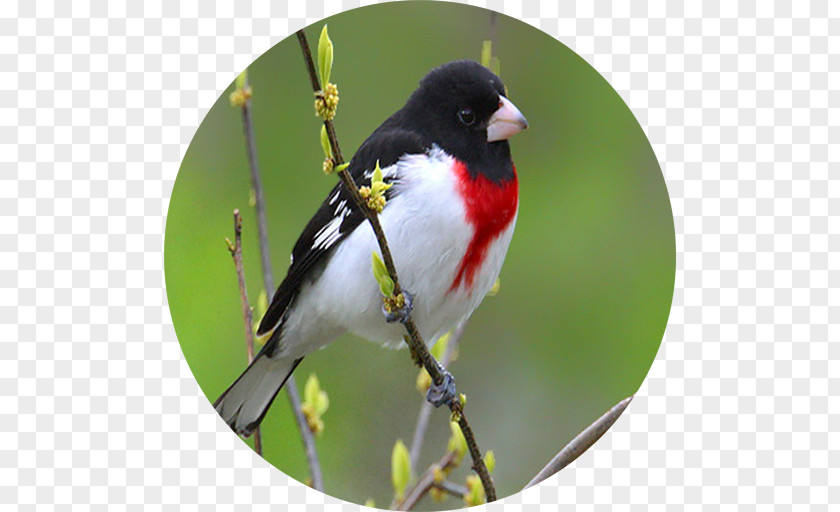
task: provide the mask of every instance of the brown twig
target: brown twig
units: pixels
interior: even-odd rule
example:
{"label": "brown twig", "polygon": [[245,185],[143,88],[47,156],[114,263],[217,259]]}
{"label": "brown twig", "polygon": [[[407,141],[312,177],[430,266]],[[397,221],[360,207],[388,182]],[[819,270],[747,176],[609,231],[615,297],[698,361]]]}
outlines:
{"label": "brown twig", "polygon": [[456,465],[457,456],[457,452],[447,452],[438,462],[428,467],[411,488],[407,490],[404,496],[401,500],[396,500],[391,505],[391,509],[396,510],[411,510],[435,484],[435,469],[445,470]]}
{"label": "brown twig", "polygon": [[[347,191],[351,196],[354,203],[365,216],[373,230],[379,246],[383,261],[394,284],[394,295],[399,296],[402,291],[390,249],[376,212],[367,207],[359,192],[358,188],[348,171],[344,169],[338,173]],[[468,421],[458,400],[454,400],[449,403],[450,410],[457,416],[459,425],[466,439],[473,462],[472,467],[478,475],[483,485],[488,502],[496,500],[496,491]],[[427,371],[435,384],[440,385],[444,383],[444,375],[441,367],[428,350],[411,316],[407,314],[403,324],[408,334],[404,339],[419,362]],[[314,93],[319,95],[321,88],[305,33],[301,28],[297,34]],[[331,146],[335,166],[343,164],[344,160],[338,142],[333,122],[329,120],[323,120]]]}
{"label": "brown twig", "polygon": [[[415,468],[421,451],[428,425],[428,422],[433,408],[432,404],[426,400],[423,399],[418,416],[414,434],[410,448],[410,466],[413,472]],[[450,334],[446,349],[440,363],[447,368],[451,361],[466,327],[467,321],[463,321]]]}
{"label": "brown twig", "polygon": [[[255,138],[251,113],[251,101],[249,97],[242,104],[242,118],[252,186],[254,191],[263,281],[266,293],[272,293],[274,289],[269,243],[264,195],[258,164]],[[301,409],[301,400],[294,376],[290,376],[284,386],[301,435],[308,464],[313,488],[323,492],[323,481],[321,468],[315,444],[314,436]]]}
{"label": "brown twig", "polygon": [[[242,220],[239,210],[235,209],[233,212],[234,226],[234,242],[231,243],[229,239],[226,240],[235,266],[240,294],[241,301],[247,353],[249,365],[253,360],[254,354],[253,312],[250,306],[247,291],[242,258],[241,240]],[[262,455],[262,441],[260,428],[258,426],[254,433],[254,448],[258,455]]]}
{"label": "brown twig", "polygon": [[632,394],[618,403],[578,435],[567,445],[526,485],[524,489],[534,486],[561,470],[576,459],[596,442],[615,422],[621,415],[633,399]]}

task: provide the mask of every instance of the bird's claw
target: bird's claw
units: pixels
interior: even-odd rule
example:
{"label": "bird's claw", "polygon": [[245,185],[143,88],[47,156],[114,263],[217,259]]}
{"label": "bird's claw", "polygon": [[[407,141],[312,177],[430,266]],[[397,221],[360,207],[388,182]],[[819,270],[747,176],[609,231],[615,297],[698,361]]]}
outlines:
{"label": "bird's claw", "polygon": [[457,393],[455,383],[455,379],[449,371],[442,367],[439,367],[443,376],[443,381],[439,384],[432,382],[426,394],[426,400],[436,407],[443,405],[447,405],[457,398]]}
{"label": "bird's claw", "polygon": [[388,308],[383,303],[383,313],[387,322],[392,323],[396,322],[405,323],[409,317],[413,307],[413,295],[403,289],[401,292],[403,299],[401,307],[394,307]]}

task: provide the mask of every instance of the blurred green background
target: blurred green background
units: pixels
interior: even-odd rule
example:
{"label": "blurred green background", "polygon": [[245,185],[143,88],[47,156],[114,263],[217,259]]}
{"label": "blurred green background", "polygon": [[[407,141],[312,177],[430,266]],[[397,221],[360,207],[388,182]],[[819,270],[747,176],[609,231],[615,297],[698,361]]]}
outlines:
{"label": "blurred green background", "polygon": [[[675,272],[674,226],[666,187],[654,153],[634,116],[609,84],[581,58],[554,39],[517,20],[498,15],[494,48],[510,98],[528,118],[531,128],[511,139],[522,195],[517,229],[502,273],[500,295],[486,299],[471,320],[452,371],[469,400],[467,410],[482,449],[494,449],[498,463],[494,475],[500,497],[516,493],[570,439],[612,405],[637,391],[655,356],[669,315]],[[244,261],[252,304],[261,289],[255,216],[249,205],[250,186],[240,112],[228,104],[232,86],[222,93],[197,131],[185,157],[173,189],[166,228],[165,267],[169,305],[182,350],[203,391],[212,402],[246,367],[240,304],[233,264],[223,240],[232,236],[232,209],[241,208],[244,219]],[[403,104],[422,76],[433,67],[452,60],[479,57],[481,42],[490,36],[490,11],[458,4],[413,2],[378,5],[349,11],[327,20],[336,48],[332,80],[338,84],[341,98],[335,122],[345,155],[351,155],[368,134]],[[390,454],[396,438],[410,443],[422,396],[414,389],[417,372],[406,350],[392,351],[349,336],[306,358],[295,374],[301,389],[308,375],[315,372],[332,401],[318,445],[328,494],[361,504],[371,496],[381,508],[391,502]],[[337,178],[323,176],[318,120],[313,116],[311,88],[294,35],[269,50],[248,69],[254,92],[253,113],[260,165],[265,186],[275,281],[283,279],[295,239]],[[283,392],[262,424],[267,461],[302,482],[308,474],[300,439]],[[447,410],[435,410],[419,468],[423,468],[443,455],[449,434]],[[451,498],[441,505],[425,500],[419,508],[459,508],[464,504]],[[313,51],[323,22],[306,29]],[[468,469],[461,467],[452,478],[461,484]]]}

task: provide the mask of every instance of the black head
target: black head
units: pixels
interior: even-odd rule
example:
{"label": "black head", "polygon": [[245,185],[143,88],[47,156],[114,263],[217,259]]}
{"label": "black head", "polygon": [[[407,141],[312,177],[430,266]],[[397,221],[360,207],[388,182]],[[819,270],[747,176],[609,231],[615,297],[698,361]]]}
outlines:
{"label": "black head", "polygon": [[512,166],[507,138],[527,127],[527,122],[520,112],[505,96],[505,88],[499,77],[483,66],[473,61],[455,61],[434,69],[423,78],[401,112],[399,123],[417,132],[425,139],[437,145],[456,158],[466,163],[471,173],[481,173],[501,179],[512,173]]}

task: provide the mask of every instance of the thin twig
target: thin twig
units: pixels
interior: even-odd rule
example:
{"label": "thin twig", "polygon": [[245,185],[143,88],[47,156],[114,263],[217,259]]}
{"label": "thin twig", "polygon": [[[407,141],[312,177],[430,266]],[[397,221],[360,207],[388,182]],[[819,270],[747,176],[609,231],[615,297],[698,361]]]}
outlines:
{"label": "thin twig", "polygon": [[[375,234],[383,260],[394,285],[394,295],[398,296],[402,291],[390,249],[376,212],[367,207],[359,192],[358,188],[348,171],[344,168],[338,174],[356,206],[364,214]],[[453,400],[447,405],[458,418],[458,423],[466,439],[473,462],[472,467],[478,475],[485,490],[488,502],[496,500],[496,491],[468,421],[458,400]],[[432,357],[411,316],[407,315],[403,323],[408,335],[404,339],[419,362],[427,371],[435,384],[440,385],[444,383],[444,375],[438,362]],[[297,35],[308,70],[314,93],[319,95],[321,87],[304,30],[298,30]],[[324,120],[333,155],[335,166],[344,163],[332,121]]]}
{"label": "thin twig", "polygon": [[462,499],[469,494],[469,489],[466,487],[452,482],[445,479],[443,482],[433,484],[433,487],[437,488],[450,494],[454,496]]}
{"label": "thin twig", "polygon": [[[228,249],[230,252],[235,266],[240,294],[241,301],[247,353],[249,365],[253,360],[254,354],[253,312],[250,306],[247,291],[242,258],[241,238],[242,224],[242,219],[239,210],[235,209],[233,212],[234,226],[234,242],[232,243],[228,240]],[[254,433],[254,448],[257,454],[262,455],[263,452],[261,432],[258,426]]]}
{"label": "thin twig", "polygon": [[[255,138],[251,113],[251,100],[247,99],[242,106],[242,118],[248,156],[251,180],[255,198],[255,205],[258,227],[258,234],[262,268],[263,283],[267,294],[273,292],[274,286],[270,254],[264,195],[258,164]],[[289,376],[285,388],[303,442],[313,488],[323,492],[323,482],[322,473],[313,435],[301,409],[301,401],[296,382],[293,376]]]}
{"label": "thin twig", "polygon": [[[428,425],[428,423],[433,407],[431,403],[426,400],[423,400],[420,407],[414,434],[410,448],[410,466],[413,472],[415,468],[421,451]],[[448,367],[451,361],[466,327],[467,321],[465,320],[458,325],[450,334],[445,352],[440,362],[444,367]]]}
{"label": "thin twig", "polygon": [[615,422],[621,415],[633,399],[632,394],[618,403],[578,435],[555,456],[524,488],[526,489],[539,483],[561,470],[576,459],[596,442]]}
{"label": "thin twig", "polygon": [[455,465],[457,457],[457,452],[447,452],[437,463],[430,465],[418,479],[416,483],[409,489],[405,493],[403,499],[394,501],[391,505],[391,509],[396,510],[411,510],[435,484],[435,469],[445,470]]}

